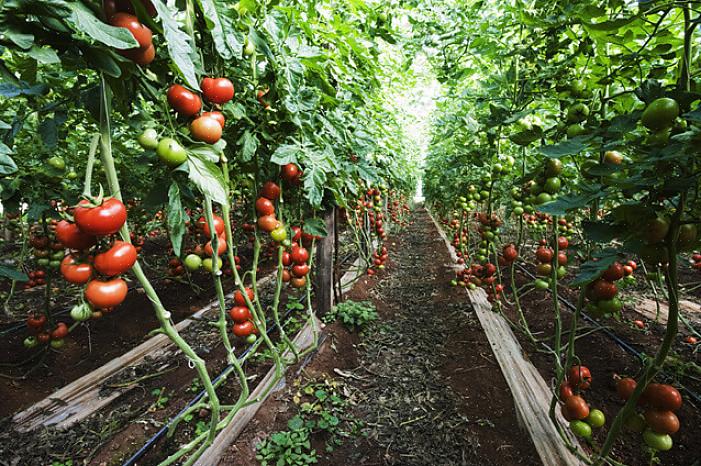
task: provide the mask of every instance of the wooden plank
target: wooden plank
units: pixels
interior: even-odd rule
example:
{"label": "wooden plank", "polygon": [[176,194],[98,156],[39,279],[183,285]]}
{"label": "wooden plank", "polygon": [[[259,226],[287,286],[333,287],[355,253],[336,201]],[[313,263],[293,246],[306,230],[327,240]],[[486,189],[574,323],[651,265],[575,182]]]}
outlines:
{"label": "wooden plank", "polygon": [[[267,394],[255,403],[241,409],[234,417],[229,425],[223,429],[196,462],[194,466],[215,466],[219,464],[219,460],[226,450],[238,437],[275,389],[269,389]],[[319,328],[319,321],[314,316],[313,321],[308,321],[304,328],[299,331],[293,342],[296,347],[302,350],[309,347],[313,342],[314,327]],[[280,381],[274,381],[275,369],[273,366],[247,399],[252,400],[257,398],[267,390],[274,383],[279,384],[286,380],[284,376]],[[287,358],[291,354],[288,349],[282,356]],[[309,362],[308,357],[303,363]]]}
{"label": "wooden plank", "polygon": [[[646,318],[652,320],[656,320],[657,316],[657,306],[654,300],[646,298],[642,298],[633,306],[633,310]],[[691,314],[697,318],[701,318],[701,305],[691,301],[681,299],[683,300],[679,300],[680,311],[686,314]],[[659,322],[666,325],[668,318],[668,305],[664,302],[659,302]]]}
{"label": "wooden plank", "polygon": [[[158,357],[168,352],[173,352],[177,350],[166,335],[159,334],[150,338],[121,356],[112,360],[91,372],[67,385],[22,411],[14,415],[12,419],[16,429],[21,432],[31,431],[41,426],[56,426],[65,428],[80,420],[86,418],[130,389],[122,388],[116,389],[108,394],[100,395],[100,385],[107,379],[117,374],[127,368],[138,364],[148,355]],[[176,324],[176,329],[180,332],[212,310],[218,308],[218,300],[214,300],[200,309],[190,317]],[[258,285],[262,286],[273,278],[273,273],[259,280]],[[231,298],[233,294],[229,293],[227,299]]]}
{"label": "wooden plank", "polygon": [[[524,357],[523,351],[511,328],[501,314],[493,312],[483,289],[466,290],[472,306],[488,339],[490,345],[512,394],[520,423],[528,432],[544,466],[562,466],[585,465],[565,445],[548,415],[551,397],[550,388],[532,363]],[[440,226],[429,212],[433,222],[451,254],[453,261],[457,259],[455,252]],[[577,442],[566,427],[564,430],[576,446]],[[557,416],[559,424],[567,423],[558,411]]]}
{"label": "wooden plank", "polygon": [[332,307],[334,299],[333,292],[334,242],[335,220],[334,209],[332,208],[325,212],[324,218],[327,235],[317,242],[315,284],[315,306],[316,314],[320,317],[324,316]]}

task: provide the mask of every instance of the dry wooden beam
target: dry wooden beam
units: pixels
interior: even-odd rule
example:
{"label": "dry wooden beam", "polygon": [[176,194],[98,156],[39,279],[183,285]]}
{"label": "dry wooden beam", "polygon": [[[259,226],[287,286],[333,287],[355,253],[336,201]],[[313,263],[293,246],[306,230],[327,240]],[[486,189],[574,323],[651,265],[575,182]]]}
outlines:
{"label": "dry wooden beam", "polygon": [[[658,309],[655,301],[647,298],[644,298],[636,302],[633,308],[634,311],[651,320],[659,319],[660,324],[666,324],[668,319],[668,305],[664,302],[659,302],[659,317],[657,314]],[[701,305],[688,300],[679,300],[680,311],[689,315],[693,315],[697,318],[701,318]]]}
{"label": "dry wooden beam", "polygon": [[325,212],[324,219],[327,235],[317,242],[315,285],[315,306],[316,314],[321,317],[327,313],[333,305],[333,294],[334,242],[335,220],[334,209],[332,208]]}

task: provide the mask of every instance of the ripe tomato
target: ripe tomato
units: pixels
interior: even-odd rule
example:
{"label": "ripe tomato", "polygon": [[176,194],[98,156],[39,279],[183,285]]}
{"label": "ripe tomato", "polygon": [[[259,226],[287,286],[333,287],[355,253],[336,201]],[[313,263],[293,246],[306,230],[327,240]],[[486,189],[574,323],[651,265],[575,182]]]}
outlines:
{"label": "ripe tomato", "polygon": [[674,411],[679,409],[682,404],[682,397],[678,390],[670,385],[655,383],[651,383],[646,388],[643,394],[647,403],[659,410],[667,410]]}
{"label": "ripe tomato", "polygon": [[563,236],[559,236],[557,242],[558,240],[558,246],[559,250],[563,250],[568,248],[569,244],[569,242],[567,238]]}
{"label": "ripe tomato", "polygon": [[260,194],[264,197],[272,201],[277,199],[280,195],[280,188],[277,184],[272,181],[267,181],[261,189]]}
{"label": "ripe tomato", "polygon": [[269,233],[276,229],[281,224],[274,215],[265,215],[260,217],[259,216],[257,223],[259,228],[264,231]]}
{"label": "ripe tomato", "polygon": [[624,400],[628,400],[637,386],[637,382],[632,378],[628,378],[617,379],[616,386],[616,390],[618,395]]}
{"label": "ripe tomato", "polygon": [[132,61],[137,64],[143,66],[150,64],[155,59],[156,53],[155,46],[152,44],[145,48],[137,48],[128,50],[120,51],[119,53]]}
{"label": "ripe tomato", "polygon": [[293,275],[296,277],[301,277],[305,276],[309,273],[310,267],[306,264],[298,264],[293,266],[291,270]]}
{"label": "ripe tomato", "polygon": [[[292,277],[290,281],[291,285],[295,288],[302,288],[306,285],[307,281],[306,282],[306,277]],[[369,269],[368,272],[368,273],[373,269]]]}
{"label": "ripe tomato", "polygon": [[297,264],[302,264],[306,263],[309,259],[309,252],[306,248],[302,247],[297,247],[292,249],[290,256],[293,262]]}
{"label": "ripe tomato", "polygon": [[514,245],[507,245],[503,250],[502,254],[504,259],[507,263],[511,263],[515,261],[516,260],[518,256],[518,252]]}
{"label": "ripe tomato", "polygon": [[207,101],[217,104],[223,104],[229,101],[233,98],[235,93],[233,84],[228,78],[213,78],[207,77],[202,80],[200,86],[204,96]]}
{"label": "ripe tomato", "polygon": [[302,235],[302,229],[298,226],[294,226],[291,228],[292,234],[292,241],[296,241],[297,242],[301,239]]}
{"label": "ripe tomato", "polygon": [[[240,290],[236,290],[234,294],[234,303],[238,306],[247,306],[246,300]],[[245,288],[246,295],[248,296],[249,301],[253,302],[255,296],[253,290],[250,288]]]}
{"label": "ripe tomato", "polygon": [[570,385],[574,388],[578,388],[584,390],[589,389],[592,379],[591,373],[586,366],[573,365],[569,370],[567,375],[567,379]]}
{"label": "ripe tomato", "polygon": [[75,222],[82,232],[92,235],[101,236],[109,235],[117,232],[126,221],[127,215],[126,209],[123,203],[115,198],[109,198],[104,200],[100,206],[90,207],[90,202],[86,200],[80,202],[74,213]]}
{"label": "ripe tomato", "polygon": [[139,44],[140,49],[146,49],[152,45],[152,31],[146,26],[141,23],[136,16],[126,13],[119,12],[110,18],[110,25],[117,27],[125,28],[129,30]]}
{"label": "ripe tomato", "polygon": [[62,322],[59,322],[56,326],[54,330],[50,333],[50,336],[52,340],[59,340],[65,338],[68,334],[69,330],[66,324]]}
{"label": "ripe tomato", "polygon": [[223,128],[217,119],[206,116],[201,116],[192,121],[190,128],[191,134],[194,139],[200,141],[210,144],[214,144],[221,139]]}
{"label": "ripe tomato", "polygon": [[285,266],[289,266],[291,263],[291,256],[289,252],[285,251],[283,251],[282,256],[282,264]]}
{"label": "ripe tomato", "polygon": [[623,268],[624,276],[630,276],[633,274],[634,270],[631,266],[627,265],[626,264]]}
{"label": "ripe tomato", "polygon": [[242,338],[244,338],[253,333],[255,329],[253,322],[249,321],[244,322],[240,323],[235,323],[232,330],[235,336]]}
{"label": "ripe tomato", "polygon": [[252,318],[251,312],[247,306],[235,306],[229,311],[229,315],[235,323],[242,323],[247,321]]}
{"label": "ripe tomato", "polygon": [[591,284],[590,285],[590,293],[594,300],[609,300],[614,298],[617,293],[617,289],[616,285],[612,282],[602,279],[598,279]]}
{"label": "ripe tomato", "polygon": [[289,183],[293,183],[296,182],[298,177],[300,173],[299,167],[294,163],[290,163],[285,165],[281,169],[281,176],[283,180]]}
{"label": "ripe tomato", "polygon": [[680,426],[679,420],[673,412],[668,410],[647,409],[644,415],[647,424],[655,433],[662,434],[674,434],[679,430]]}
{"label": "ripe tomato", "polygon": [[37,315],[30,314],[27,319],[27,326],[31,329],[35,330],[39,330],[43,328],[47,321],[45,314]]}
{"label": "ripe tomato", "polygon": [[560,252],[559,251],[557,260],[559,266],[566,266],[568,262],[568,257],[566,253],[564,252]]}
{"label": "ripe tomato", "polygon": [[[220,256],[227,250],[226,238],[224,235],[219,235],[217,243],[217,255]],[[212,241],[208,241],[205,246],[204,249],[205,254],[209,256],[213,256],[213,248]]]}
{"label": "ripe tomato", "polygon": [[71,283],[78,284],[82,284],[87,283],[92,275],[92,266],[87,263],[81,263],[77,262],[75,257],[67,254],[61,262],[60,271],[65,280]]}
{"label": "ripe tomato", "polygon": [[577,395],[573,395],[565,400],[565,406],[569,414],[573,419],[578,420],[582,420],[588,417],[590,411],[589,407],[586,402],[581,396]]}
{"label": "ripe tomato", "polygon": [[275,214],[275,207],[271,200],[266,197],[261,197],[256,200],[255,207],[256,211],[260,216],[273,215]]}
{"label": "ripe tomato", "polygon": [[560,400],[564,402],[566,400],[570,397],[574,395],[573,389],[569,384],[567,381],[563,381],[560,386],[559,393]]}
{"label": "ripe tomato", "polygon": [[50,337],[49,333],[45,332],[44,332],[37,334],[37,339],[39,343],[45,344],[49,342],[50,341]]}
{"label": "ripe tomato", "polygon": [[202,104],[199,96],[178,84],[172,84],[168,90],[167,95],[167,99],[170,106],[179,114],[186,117],[190,117],[200,112]]}
{"label": "ripe tomato", "polygon": [[611,282],[616,281],[622,278],[625,273],[623,265],[618,262],[614,262],[616,263],[611,264],[608,269],[606,269],[602,275],[602,278],[606,280]]}
{"label": "ripe tomato", "polygon": [[62,220],[55,226],[55,232],[57,240],[67,248],[81,250],[86,249],[95,244],[96,240],[94,236],[85,233],[80,230],[76,224],[68,222],[67,220]]}
{"label": "ripe tomato", "polygon": [[[212,222],[216,231],[217,235],[222,235],[225,230],[225,223],[223,218],[215,214],[213,214]],[[198,227],[202,229],[205,235],[209,237],[211,236],[211,231],[205,217],[203,216],[198,219],[197,223]]]}
{"label": "ripe tomato", "polygon": [[85,289],[85,296],[88,302],[94,307],[99,309],[106,308],[112,308],[122,303],[126,297],[128,290],[127,282],[120,278],[116,278],[107,281],[93,280],[88,283]]}
{"label": "ripe tomato", "polygon": [[282,272],[282,281],[286,283],[290,281],[292,277],[291,276],[290,272],[286,269],[285,268]]}
{"label": "ripe tomato", "polygon": [[203,112],[200,117],[205,117],[212,118],[217,121],[220,125],[222,129],[226,126],[225,125],[226,120],[224,116],[221,112],[216,111],[213,111],[209,112]]}
{"label": "ripe tomato", "polygon": [[113,276],[121,274],[131,269],[137,259],[137,253],[135,247],[131,244],[127,242],[117,240],[113,243],[112,247],[108,250],[95,256],[94,264],[97,271],[107,276]]}
{"label": "ripe tomato", "polygon": [[536,257],[540,263],[549,263],[552,261],[553,255],[553,251],[549,248],[548,248],[541,246],[536,251]]}

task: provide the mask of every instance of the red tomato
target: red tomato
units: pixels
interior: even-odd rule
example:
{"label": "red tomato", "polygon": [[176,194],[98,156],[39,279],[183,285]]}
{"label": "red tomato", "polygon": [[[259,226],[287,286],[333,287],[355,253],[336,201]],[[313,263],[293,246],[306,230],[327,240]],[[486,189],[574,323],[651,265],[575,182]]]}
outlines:
{"label": "red tomato", "polygon": [[49,342],[50,338],[50,337],[49,333],[45,332],[44,332],[37,334],[37,340],[41,343],[45,344]]}
{"label": "red tomato", "polygon": [[627,276],[628,276],[632,275],[634,271],[633,268],[628,265],[624,265],[626,266],[623,266],[624,275]]}
{"label": "red tomato", "polygon": [[283,251],[282,256],[282,264],[285,266],[289,266],[291,263],[291,256],[289,252],[285,251]]}
{"label": "red tomato", "polygon": [[[217,249],[217,255],[220,256],[225,252],[227,248],[226,239],[227,238],[223,235],[218,236]],[[213,250],[212,241],[208,241],[205,246],[204,249],[205,254],[209,256],[213,256]]]}
{"label": "red tomato", "polygon": [[289,183],[295,183],[300,173],[299,167],[295,163],[290,163],[285,165],[281,169],[281,175],[282,179]]}
{"label": "red tomato", "polygon": [[265,197],[261,197],[256,200],[255,207],[257,212],[260,216],[273,215],[275,214],[275,209],[274,205],[271,200]]}
{"label": "red tomato", "polygon": [[308,265],[306,264],[297,264],[292,267],[292,274],[296,277],[302,277],[308,274],[310,269]]}
{"label": "red tomato", "polygon": [[176,84],[171,85],[167,93],[167,99],[170,106],[178,113],[186,117],[190,117],[198,113],[201,109],[202,104],[199,96],[180,85]]}
{"label": "red tomato", "polygon": [[637,268],[637,263],[631,260],[627,262],[627,265],[631,267],[634,270],[638,269]]}
{"label": "red tomato", "polygon": [[66,255],[62,261],[60,267],[60,271],[65,280],[71,283],[78,284],[83,284],[88,282],[92,275],[92,266],[87,263],[78,263],[73,255]]}
{"label": "red tomato", "polygon": [[128,290],[127,282],[120,278],[116,278],[107,281],[93,280],[88,283],[85,289],[85,297],[92,306],[99,309],[104,308],[112,308],[122,303],[126,297]]}
{"label": "red tomato", "polygon": [[255,332],[255,327],[253,322],[249,321],[238,323],[234,324],[233,329],[232,329],[235,336],[243,338]]}
{"label": "red tomato", "polygon": [[202,80],[200,86],[204,96],[207,101],[217,104],[223,104],[229,101],[233,98],[235,93],[233,84],[228,78],[213,78],[207,77]]}
{"label": "red tomato", "polygon": [[96,240],[94,236],[85,233],[80,230],[76,224],[64,220],[60,220],[55,227],[55,232],[57,240],[67,248],[81,250],[86,249],[95,244]]}
{"label": "red tomato", "polygon": [[266,198],[271,200],[276,200],[280,195],[280,188],[277,184],[272,181],[267,181],[263,186],[260,192],[261,195]]}
{"label": "red tomato", "polygon": [[138,48],[127,50],[119,51],[120,54],[129,59],[138,65],[145,66],[151,63],[155,59],[156,53],[155,46],[152,44],[145,48]]}
{"label": "red tomato", "polygon": [[620,378],[616,383],[616,390],[618,395],[624,400],[628,400],[637,386],[637,382],[632,378]]}
{"label": "red tomato", "polygon": [[274,215],[265,215],[258,218],[258,227],[262,230],[269,233],[276,229],[280,224]]}
{"label": "red tomato", "polygon": [[222,133],[222,127],[219,121],[214,118],[206,116],[201,116],[192,121],[190,128],[191,134],[194,139],[200,141],[210,144],[214,144],[221,139]]}
{"label": "red tomato", "polygon": [[515,261],[516,260],[518,256],[518,252],[514,245],[507,245],[503,250],[502,254],[504,259],[507,263],[511,263]]}
{"label": "red tomato", "polygon": [[566,399],[565,404],[567,411],[572,418],[578,420],[582,420],[586,418],[589,414],[590,409],[584,398],[578,395],[573,395]]}
{"label": "red tomato", "polygon": [[53,340],[60,340],[64,338],[68,335],[69,331],[69,330],[66,324],[62,322],[59,322],[56,326],[54,330],[50,333],[50,338]]}
{"label": "red tomato", "polygon": [[[216,233],[221,236],[225,230],[225,223],[223,218],[215,214],[214,214],[212,219]],[[198,221],[197,224],[203,231],[206,236],[211,237],[211,231],[207,222],[204,216],[201,216]]]}
{"label": "red tomato", "polygon": [[129,30],[139,44],[140,49],[146,49],[152,45],[152,34],[151,30],[140,22],[136,16],[126,13],[118,12],[111,17],[110,22],[111,25],[117,27],[125,28]]}
{"label": "red tomato", "polygon": [[[247,306],[246,300],[240,290],[236,290],[234,294],[234,303],[238,306]],[[253,290],[250,288],[245,288],[246,294],[252,303],[255,297]]]}
{"label": "red tomato", "polygon": [[603,279],[611,282],[616,281],[624,277],[625,272],[624,270],[624,266],[618,262],[614,262],[608,269],[606,269],[602,275]]}
{"label": "red tomato", "polygon": [[603,300],[609,300],[614,298],[617,293],[617,289],[616,285],[612,282],[602,279],[598,279],[591,283],[589,290],[591,295],[596,301]]}
{"label": "red tomato", "polygon": [[561,250],[567,249],[569,245],[569,242],[567,238],[563,236],[559,236],[557,242],[558,240],[558,249]]}
{"label": "red tomato", "polygon": [[38,315],[30,314],[27,319],[27,325],[30,329],[37,330],[41,330],[47,322],[47,318],[44,314]]}
{"label": "red tomato", "polygon": [[282,272],[282,281],[286,283],[290,281],[292,277],[291,276],[290,272],[286,269],[285,268]]}
{"label": "red tomato", "polygon": [[224,115],[220,112],[216,111],[213,111],[209,112],[203,112],[200,117],[206,117],[215,119],[220,125],[222,129],[225,127],[225,123],[226,121]]}
{"label": "red tomato", "polygon": [[94,263],[95,269],[99,272],[107,276],[113,276],[121,274],[132,268],[137,259],[137,253],[135,247],[130,243],[118,240],[113,243],[112,247],[108,250],[95,256]]}
{"label": "red tomato", "polygon": [[553,255],[553,251],[549,248],[547,248],[543,246],[540,246],[536,251],[536,257],[540,263],[549,263],[552,261]]}
{"label": "red tomato", "polygon": [[592,380],[591,374],[589,370],[586,366],[582,366],[574,365],[569,369],[567,377],[568,383],[574,388],[578,388],[584,390],[589,388]]}
{"label": "red tomato", "polygon": [[670,410],[664,410],[648,409],[644,414],[645,419],[649,427],[655,432],[661,434],[674,434],[679,430],[680,426],[679,418]]}
{"label": "red tomato", "polygon": [[645,329],[645,323],[641,320],[634,320],[633,323],[637,328],[641,329]]}
{"label": "red tomato", "polygon": [[235,306],[229,311],[229,315],[235,323],[242,323],[247,321],[252,318],[251,312],[247,306]]}
{"label": "red tomato", "polygon": [[297,264],[305,264],[309,259],[309,253],[307,249],[303,247],[297,247],[292,249],[290,256],[293,262]]}
{"label": "red tomato", "polygon": [[293,241],[297,241],[297,242],[301,239],[302,233],[302,229],[298,226],[293,226],[292,228],[291,226],[292,236],[291,240]]}
{"label": "red tomato", "polygon": [[127,215],[126,209],[123,203],[115,198],[104,199],[101,205],[93,207],[89,207],[89,201],[83,200],[75,210],[74,214],[75,222],[83,233],[99,236],[106,236],[117,232],[126,221]]}
{"label": "red tomato", "polygon": [[[306,282],[306,277],[292,277],[290,281],[291,285],[295,288],[302,288],[306,285],[307,281]],[[368,273],[373,269],[369,269],[368,272]]]}
{"label": "red tomato", "polygon": [[646,402],[658,410],[663,410],[676,411],[682,406],[682,397],[678,390],[670,385],[655,383],[651,383],[646,388],[643,393]]}
{"label": "red tomato", "polygon": [[560,386],[559,395],[561,401],[565,401],[566,400],[570,397],[574,395],[574,393],[572,387],[566,382],[568,381],[563,381]]}

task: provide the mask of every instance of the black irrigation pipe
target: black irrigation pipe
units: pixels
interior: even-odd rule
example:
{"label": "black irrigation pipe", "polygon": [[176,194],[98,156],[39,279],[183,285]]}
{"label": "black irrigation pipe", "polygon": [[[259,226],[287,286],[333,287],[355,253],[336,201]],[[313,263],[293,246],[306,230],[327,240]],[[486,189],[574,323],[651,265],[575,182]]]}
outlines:
{"label": "black irrigation pipe", "polygon": [[[174,416],[169,419],[166,424],[149,439],[137,452],[124,462],[122,466],[135,466],[137,461],[143,457],[147,452],[151,448],[165,435],[173,421],[202,399],[207,394],[203,388],[187,405]],[[218,382],[224,375],[228,371],[234,366],[230,364],[226,366],[216,378],[212,380],[212,384]],[[253,345],[249,345],[243,353],[238,358],[239,363],[250,352]],[[273,323],[267,330],[266,334],[268,335],[275,330],[277,326]],[[292,313],[292,309],[288,309],[284,316],[285,319]],[[306,302],[306,295],[303,295],[300,303]]]}
{"label": "black irrigation pipe", "polygon": [[[642,354],[637,350],[628,342],[624,340],[609,329],[587,314],[582,310],[579,311],[582,318],[604,333],[626,352],[636,357],[641,363],[645,359]],[[701,397],[699,394],[683,385],[679,386],[698,403],[701,404]],[[576,306],[566,299],[565,297],[558,295],[558,299],[572,312],[576,312]],[[533,274],[520,264],[515,264],[521,272],[532,279],[537,278]],[[672,376],[664,371],[660,371],[666,376],[672,378]]]}

